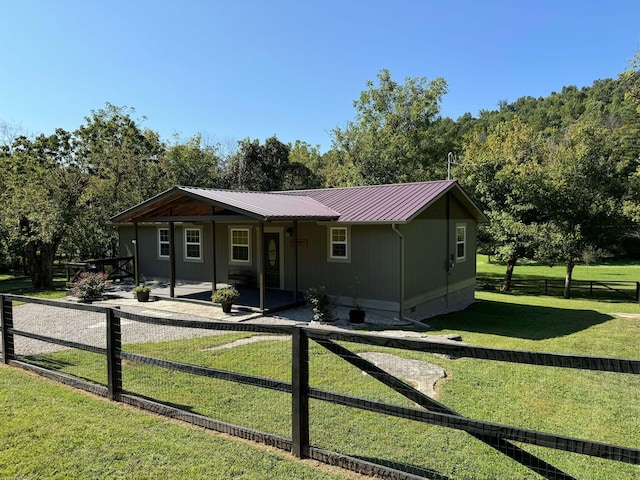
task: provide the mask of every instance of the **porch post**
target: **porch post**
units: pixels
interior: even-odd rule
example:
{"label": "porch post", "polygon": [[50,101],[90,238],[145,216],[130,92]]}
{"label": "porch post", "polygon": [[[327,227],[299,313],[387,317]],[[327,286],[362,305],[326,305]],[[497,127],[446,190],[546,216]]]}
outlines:
{"label": "porch post", "polygon": [[133,250],[134,256],[134,270],[135,284],[137,287],[140,283],[139,255],[139,235],[138,222],[134,220],[134,252]]}
{"label": "porch post", "polygon": [[260,310],[264,311],[265,307],[265,287],[264,280],[265,260],[263,251],[264,237],[264,233],[263,222],[259,222],[257,230],[257,246],[256,250],[257,260],[257,268],[258,278],[259,294],[260,298],[259,305]]}
{"label": "porch post", "polygon": [[216,224],[214,220],[211,221],[212,237],[212,292],[212,296],[215,292],[217,287],[216,268]]}
{"label": "porch post", "polygon": [[293,230],[294,256],[293,260],[294,264],[294,271],[293,294],[293,299],[294,303],[297,302],[298,296],[297,298],[298,288],[298,221],[294,220]]}
{"label": "porch post", "polygon": [[175,283],[176,279],[175,256],[175,226],[173,221],[170,221],[169,224],[170,249],[170,296],[171,298],[175,297]]}

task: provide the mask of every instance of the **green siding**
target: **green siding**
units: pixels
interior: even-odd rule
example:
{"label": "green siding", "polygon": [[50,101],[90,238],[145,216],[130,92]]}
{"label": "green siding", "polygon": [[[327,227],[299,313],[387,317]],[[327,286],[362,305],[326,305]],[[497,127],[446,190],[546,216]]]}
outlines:
{"label": "green siding", "polygon": [[349,263],[332,262],[327,260],[328,246],[328,226],[314,223],[300,223],[299,238],[304,241],[306,246],[299,249],[299,288],[304,289],[315,286],[326,285],[329,294],[351,298],[354,284],[359,284],[356,296],[360,299],[372,299],[384,301],[398,301],[400,288],[399,283],[399,238],[389,225],[354,225],[350,226],[351,259]]}
{"label": "green siding", "polygon": [[[400,229],[405,237],[405,300],[441,289],[447,296],[452,285],[475,278],[476,270],[476,221],[468,211],[451,195],[449,201],[450,220],[447,220],[447,196],[442,198],[411,222]],[[448,267],[456,250],[456,226],[460,224],[466,225],[466,260],[455,262],[453,268]]]}

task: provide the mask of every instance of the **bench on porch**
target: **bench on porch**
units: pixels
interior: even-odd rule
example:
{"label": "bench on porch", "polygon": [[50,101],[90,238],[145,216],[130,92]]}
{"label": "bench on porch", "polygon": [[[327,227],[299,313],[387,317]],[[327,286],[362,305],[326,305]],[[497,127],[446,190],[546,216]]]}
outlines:
{"label": "bench on porch", "polygon": [[235,286],[237,285],[256,286],[256,278],[254,274],[251,270],[228,270],[227,282]]}

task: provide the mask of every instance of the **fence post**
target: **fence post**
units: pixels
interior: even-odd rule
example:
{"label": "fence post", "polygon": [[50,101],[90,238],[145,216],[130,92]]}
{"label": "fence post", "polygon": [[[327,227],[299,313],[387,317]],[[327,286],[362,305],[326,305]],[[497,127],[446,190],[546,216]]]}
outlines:
{"label": "fence post", "polygon": [[295,327],[292,337],[292,453],[299,458],[303,458],[308,453],[309,439],[309,407],[308,402],[309,380],[309,341],[306,332],[300,327]]}
{"label": "fence post", "polygon": [[640,282],[636,282],[636,298],[639,305],[640,305]]}
{"label": "fence post", "polygon": [[545,287],[544,294],[547,295],[548,291],[548,280],[546,279],[545,278],[544,283]]}
{"label": "fence post", "polygon": [[0,315],[1,345],[3,363],[8,364],[10,359],[11,360],[15,358],[14,342],[13,333],[8,331],[13,328],[13,308],[12,301],[8,299],[3,295],[0,295]]}
{"label": "fence post", "polygon": [[110,308],[106,310],[107,334],[107,358],[108,380],[108,397],[112,400],[119,400],[119,396],[122,390],[122,369],[121,360],[119,356],[121,349],[121,325],[120,318],[115,316],[114,309]]}

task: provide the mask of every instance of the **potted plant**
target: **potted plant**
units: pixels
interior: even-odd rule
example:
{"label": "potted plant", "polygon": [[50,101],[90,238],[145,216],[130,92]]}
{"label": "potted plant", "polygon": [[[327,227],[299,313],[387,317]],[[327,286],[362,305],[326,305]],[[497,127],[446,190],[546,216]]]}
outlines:
{"label": "potted plant", "polygon": [[228,313],[231,311],[232,304],[240,297],[238,290],[231,286],[227,287],[221,288],[215,291],[212,297],[212,302],[221,304],[223,312]]}
{"label": "potted plant", "polygon": [[134,287],[132,291],[136,296],[138,302],[148,302],[149,300],[150,293],[151,289],[151,287],[144,285],[139,285],[135,287]]}

